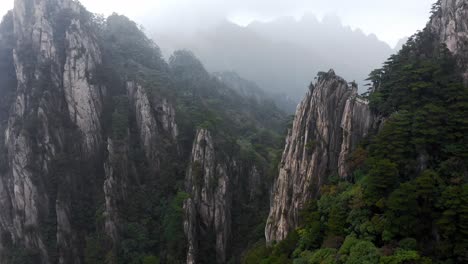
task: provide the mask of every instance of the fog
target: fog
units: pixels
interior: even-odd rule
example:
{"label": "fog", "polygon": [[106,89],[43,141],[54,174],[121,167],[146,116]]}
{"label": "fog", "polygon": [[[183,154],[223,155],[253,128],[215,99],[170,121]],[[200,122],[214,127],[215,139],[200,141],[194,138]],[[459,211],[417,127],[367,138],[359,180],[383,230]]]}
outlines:
{"label": "fog", "polygon": [[[364,80],[369,72],[379,66],[405,42],[401,40],[423,28],[428,19],[433,0],[253,0],[81,0],[82,4],[91,12],[109,15],[114,12],[128,16],[144,27],[146,32],[161,48],[167,59],[175,49],[188,49],[193,51],[211,72],[234,71],[244,77],[257,83],[264,90],[289,96],[295,101],[300,99],[318,71],[325,71],[332,68],[349,81],[355,80],[360,86],[360,91],[365,92]],[[13,5],[13,0],[0,0],[0,13],[6,13]]]}
{"label": "fog", "polygon": [[[115,12],[126,15],[140,23],[154,22],[158,30],[185,30],[185,28],[192,28],[202,27],[209,23],[213,23],[223,18],[227,18],[236,23],[245,25],[255,20],[270,20],[283,16],[294,16],[298,18],[307,12],[322,17],[327,14],[335,14],[341,18],[344,24],[349,25],[353,28],[361,28],[366,34],[374,33],[381,39],[393,46],[403,37],[413,34],[417,30],[422,28],[427,21],[430,6],[435,0],[340,0],[131,0],[80,0],[90,11],[107,15]],[[13,7],[14,0],[0,0],[0,13],[4,14]]]}

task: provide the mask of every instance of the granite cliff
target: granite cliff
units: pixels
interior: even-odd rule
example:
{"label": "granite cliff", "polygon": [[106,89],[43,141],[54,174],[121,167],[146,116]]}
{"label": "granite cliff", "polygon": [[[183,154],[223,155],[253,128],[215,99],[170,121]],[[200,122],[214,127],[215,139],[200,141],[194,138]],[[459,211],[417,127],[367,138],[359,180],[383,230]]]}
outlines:
{"label": "granite cliff", "polygon": [[[464,69],[468,69],[468,23],[467,19],[468,13],[468,2],[465,0],[441,0],[437,2],[437,9],[435,10],[427,27],[437,36],[440,43],[444,43],[447,47],[458,59],[460,67]],[[464,72],[465,81],[468,81],[468,72]]]}
{"label": "granite cliff", "polygon": [[273,104],[244,101],[245,95],[209,74],[192,53],[184,51],[176,52],[169,62],[164,61],[156,44],[145,36],[134,22],[115,14],[105,19],[89,12],[76,0],[16,0],[13,10],[6,15],[0,26],[0,263],[122,263],[130,263],[158,259],[163,263],[203,263],[203,256],[211,252],[218,263],[240,260],[241,253],[248,245],[245,240],[255,241],[263,234],[250,232],[249,227],[261,224],[267,211],[268,174],[272,151],[279,147],[277,134],[282,128],[285,114]]}
{"label": "granite cliff", "polygon": [[[86,224],[82,211],[99,207],[102,191],[105,199],[105,230],[116,243],[118,238],[118,202],[124,199],[130,161],[126,158],[127,143],[123,140],[116,143],[104,127],[104,106],[109,95],[106,85],[97,78],[98,68],[102,66],[103,55],[92,17],[78,2],[70,0],[27,1],[17,0],[13,10],[3,19],[1,37],[3,54],[11,64],[3,65],[7,71],[15,74],[15,78],[3,79],[2,91],[4,104],[2,110],[2,170],[0,180],[1,199],[0,230],[2,234],[0,249],[13,252],[12,247],[26,249],[36,263],[82,263],[83,246],[86,242],[84,234],[92,228]],[[141,140],[146,147],[147,160],[152,164],[153,173],[157,174],[159,169],[158,143],[163,139],[175,140],[177,133],[174,117],[174,110],[166,99],[160,98],[160,104],[150,102],[142,87],[132,82],[128,82],[128,92]],[[6,254],[0,254],[0,262],[7,263]]]}
{"label": "granite cliff", "polygon": [[294,230],[298,224],[299,212],[308,200],[317,196],[321,185],[325,183],[330,175],[336,174],[342,177],[348,176],[347,160],[352,151],[369,132],[373,124],[374,118],[366,101],[358,97],[357,88],[353,84],[349,84],[332,70],[328,72],[319,74],[316,84],[311,84],[310,89],[302,102],[298,106],[292,128],[288,134],[279,170],[279,175],[275,182],[273,187],[270,213],[265,232],[267,241],[278,241],[284,239],[290,231]]}
{"label": "granite cliff", "polygon": [[[378,132],[381,123],[386,117],[372,111],[367,101],[357,95],[357,89],[330,71],[319,75],[317,83],[311,86],[309,91],[297,109],[293,126],[287,137],[279,172],[272,190],[272,194],[270,212],[265,231],[267,242],[278,241],[285,239],[288,233],[298,227],[299,221],[299,212],[311,198],[316,198],[321,186],[326,183],[329,177],[335,175],[342,177],[348,176],[350,171],[348,160],[351,153],[355,150],[359,143],[371,133]],[[468,2],[464,0],[440,0],[434,5],[433,14],[425,30],[431,35],[435,43],[446,45],[448,49],[455,57],[466,81],[468,77],[467,68],[467,43],[468,31],[467,18]],[[424,168],[425,158],[421,153],[420,167]],[[371,92],[379,90],[379,86],[373,86]]]}

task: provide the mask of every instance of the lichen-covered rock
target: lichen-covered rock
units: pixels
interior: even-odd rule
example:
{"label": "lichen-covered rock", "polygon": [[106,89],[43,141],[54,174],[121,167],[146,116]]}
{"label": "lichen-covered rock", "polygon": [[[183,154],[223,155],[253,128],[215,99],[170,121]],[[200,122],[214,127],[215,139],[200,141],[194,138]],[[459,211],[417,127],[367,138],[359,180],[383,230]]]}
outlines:
{"label": "lichen-covered rock", "polygon": [[[372,121],[371,113],[365,101],[357,98],[357,87],[348,85],[346,81],[339,77],[332,70],[327,73],[321,73],[315,85],[311,85],[310,90],[297,109],[293,127],[289,132],[286,140],[286,144],[280,166],[279,176],[273,185],[270,211],[265,232],[267,242],[283,240],[291,230],[297,227],[298,223],[299,212],[309,199],[316,196],[321,186],[330,175],[339,173],[343,177],[347,176],[346,160],[349,154],[367,133]],[[338,171],[339,164],[343,165]]]}

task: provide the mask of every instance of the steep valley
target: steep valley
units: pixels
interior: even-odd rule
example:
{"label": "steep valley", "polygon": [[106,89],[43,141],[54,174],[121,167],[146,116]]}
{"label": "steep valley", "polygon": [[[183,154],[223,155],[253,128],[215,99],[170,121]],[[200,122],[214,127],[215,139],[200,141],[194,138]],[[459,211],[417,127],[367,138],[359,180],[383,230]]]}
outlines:
{"label": "steep valley", "polygon": [[277,99],[234,72],[209,73],[193,53],[186,50],[175,51],[165,62],[157,45],[142,32],[136,24],[124,16],[114,14],[106,18],[88,12],[77,0],[15,0],[14,9],[3,17],[0,30],[0,264],[52,264],[263,263],[436,263],[447,264],[468,262],[468,118],[468,0],[440,0],[434,6],[431,18],[425,29],[408,39],[402,49],[369,75],[369,92],[359,95],[357,83],[345,80],[332,70],[319,73],[291,118],[277,104]]}

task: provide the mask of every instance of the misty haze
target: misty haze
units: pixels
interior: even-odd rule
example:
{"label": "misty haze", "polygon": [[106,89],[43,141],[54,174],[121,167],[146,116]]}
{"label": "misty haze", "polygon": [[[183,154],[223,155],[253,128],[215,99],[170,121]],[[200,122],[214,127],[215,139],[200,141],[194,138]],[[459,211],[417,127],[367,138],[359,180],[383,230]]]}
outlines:
{"label": "misty haze", "polygon": [[[384,60],[399,50],[408,37],[425,26],[433,0],[405,1],[381,1],[378,6],[371,0],[347,1],[342,0],[326,1],[322,0],[308,1],[299,0],[291,1],[278,0],[272,1],[259,0],[253,1],[222,1],[206,0],[198,1],[184,0],[132,1],[131,6],[124,0],[110,2],[102,1],[85,0],[81,2],[93,12],[100,14],[109,15],[114,12],[128,16],[144,28],[145,32],[161,49],[163,56],[168,59],[174,51],[184,49],[192,51],[201,61],[209,72],[235,72],[243,78],[254,82],[271,96],[280,107],[290,113],[294,112],[296,105],[302,98],[314,76],[320,71],[327,71],[332,68],[347,80],[357,82],[360,93],[367,92],[366,80],[370,71],[381,66]],[[11,0],[0,5],[0,10],[12,7]]]}
{"label": "misty haze", "polygon": [[0,264],[445,264],[468,263],[468,0],[62,0],[0,0],[0,225]]}

